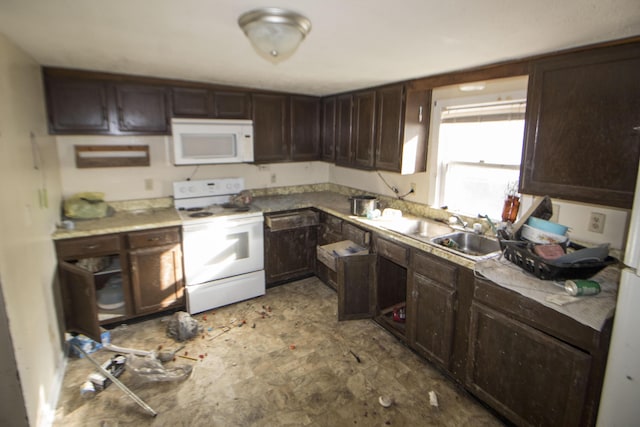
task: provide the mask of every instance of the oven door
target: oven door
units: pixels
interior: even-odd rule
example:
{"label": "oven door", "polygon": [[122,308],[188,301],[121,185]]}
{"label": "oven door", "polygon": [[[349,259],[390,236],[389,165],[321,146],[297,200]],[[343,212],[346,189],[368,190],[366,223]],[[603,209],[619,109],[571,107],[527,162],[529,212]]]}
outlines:
{"label": "oven door", "polygon": [[183,225],[183,244],[185,277],[187,286],[194,285],[264,269],[264,255],[263,216],[257,216],[253,217],[219,217],[203,223]]}

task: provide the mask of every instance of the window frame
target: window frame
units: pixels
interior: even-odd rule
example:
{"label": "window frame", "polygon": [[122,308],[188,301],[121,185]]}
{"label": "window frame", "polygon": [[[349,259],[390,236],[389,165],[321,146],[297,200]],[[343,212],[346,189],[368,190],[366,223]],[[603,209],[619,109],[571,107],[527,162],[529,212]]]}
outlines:
{"label": "window frame", "polygon": [[[455,86],[444,88],[438,94],[438,89],[434,90],[434,98],[432,102],[431,117],[431,126],[429,142],[429,154],[427,174],[428,180],[428,186],[427,203],[432,206],[443,206],[446,172],[446,163],[441,161],[441,151],[439,147],[440,141],[439,134],[443,109],[459,106],[483,104],[490,104],[503,101],[527,102],[527,76],[522,76],[520,82],[508,88],[501,87],[498,83],[494,89],[487,85],[487,90],[480,94],[476,95],[461,94]],[[481,167],[487,167],[511,169],[519,169],[523,157],[517,165],[511,165],[479,162],[453,161],[449,163],[466,164]],[[476,212],[460,212],[475,216]],[[523,147],[524,151],[524,132],[523,135]]]}

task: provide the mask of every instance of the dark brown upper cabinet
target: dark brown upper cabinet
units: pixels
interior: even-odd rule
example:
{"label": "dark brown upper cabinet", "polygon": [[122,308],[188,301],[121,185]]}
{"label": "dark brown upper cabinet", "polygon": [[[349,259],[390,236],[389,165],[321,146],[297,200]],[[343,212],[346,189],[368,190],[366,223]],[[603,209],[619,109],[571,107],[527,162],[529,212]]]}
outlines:
{"label": "dark brown upper cabinet", "polygon": [[322,100],[322,116],[321,139],[321,159],[330,162],[335,162],[336,129],[336,97],[329,97]]}
{"label": "dark brown upper cabinet", "polygon": [[291,152],[291,159],[294,161],[305,161],[318,160],[320,156],[320,99],[315,97],[303,96],[290,96]]}
{"label": "dark brown upper cabinet", "polygon": [[251,116],[250,105],[250,94],[245,92],[215,91],[205,88],[179,87],[174,87],[171,89],[172,97],[172,117],[199,118],[238,119],[249,119]]}
{"label": "dark brown upper cabinet", "polygon": [[375,164],[378,169],[394,171],[399,171],[401,166],[402,146],[401,142],[402,132],[404,89],[403,85],[399,85],[377,90],[377,99]]}
{"label": "dark brown upper cabinet", "polygon": [[[404,174],[411,174],[426,171],[426,167],[429,127],[430,125],[432,92],[431,89],[415,89],[407,86],[404,103],[404,113],[402,117],[403,123],[402,122],[403,130],[398,151],[400,159],[394,164],[400,168],[390,170]],[[386,168],[379,166],[380,170]],[[388,162],[389,165],[395,162]],[[390,149],[389,153],[394,152]],[[386,166],[387,162],[383,164]]]}
{"label": "dark brown upper cabinet", "polygon": [[254,145],[254,162],[259,163],[318,160],[320,156],[320,98],[304,96],[280,94],[253,94]]}
{"label": "dark brown upper cabinet", "polygon": [[353,166],[366,169],[372,169],[375,161],[374,152],[375,137],[376,103],[376,91],[357,92],[354,96],[354,119],[352,139],[352,152]]}
{"label": "dark brown upper cabinet", "polygon": [[564,55],[534,63],[529,83],[525,133],[525,146],[521,167],[520,191],[528,194],[545,195],[563,199],[631,209],[640,155],[640,65],[640,44],[630,44]]}
{"label": "dark brown upper cabinet", "polygon": [[251,98],[250,93],[246,92],[215,91],[213,96],[214,102],[214,117],[222,119],[251,119]]}
{"label": "dark brown upper cabinet", "polygon": [[336,100],[336,122],[335,161],[336,165],[345,166],[350,166],[352,159],[351,149],[352,139],[353,104],[353,98],[351,94],[338,96]]}
{"label": "dark brown upper cabinet", "polygon": [[368,91],[340,95],[323,99],[323,110],[322,159],[328,161],[334,160],[337,165],[365,169],[377,169],[408,174],[426,171],[426,154],[430,115],[431,89],[416,89],[408,85],[399,84]]}
{"label": "dark brown upper cabinet", "polygon": [[93,133],[109,133],[108,89],[106,83],[99,81],[82,79],[54,78],[45,74],[44,78],[45,82],[49,129],[50,133],[70,134]]}
{"label": "dark brown upper cabinet", "polygon": [[162,86],[120,84],[115,86],[116,96],[116,103],[118,122],[118,130],[126,132],[132,132],[155,133],[163,134],[169,132],[169,118],[167,104],[167,97],[168,91],[166,87]]}
{"label": "dark brown upper cabinet", "polygon": [[203,88],[189,88],[175,87],[171,89],[172,101],[172,117],[199,118],[206,118],[213,116],[212,99],[212,92]]}
{"label": "dark brown upper cabinet", "polygon": [[377,90],[376,133],[375,165],[376,169],[409,174],[426,171],[427,144],[430,116],[431,90],[427,89],[417,90],[404,85],[396,85]]}
{"label": "dark brown upper cabinet", "polygon": [[253,94],[252,110],[252,114],[254,129],[254,162],[259,163],[280,162],[288,160],[290,156],[290,142],[288,129],[288,96],[276,94]]}

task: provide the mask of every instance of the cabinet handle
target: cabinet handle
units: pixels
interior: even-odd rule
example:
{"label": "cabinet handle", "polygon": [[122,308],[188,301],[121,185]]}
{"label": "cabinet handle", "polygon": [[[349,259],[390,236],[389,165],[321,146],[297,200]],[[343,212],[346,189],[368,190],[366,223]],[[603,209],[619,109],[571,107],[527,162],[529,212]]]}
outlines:
{"label": "cabinet handle", "polygon": [[153,238],[148,238],[147,241],[152,242],[159,241],[160,239],[160,237],[151,237]]}
{"label": "cabinet handle", "polygon": [[100,245],[98,244],[93,244],[85,246],[85,249],[91,250],[99,248]]}
{"label": "cabinet handle", "polygon": [[421,124],[423,120],[423,106],[419,106],[418,120]]}

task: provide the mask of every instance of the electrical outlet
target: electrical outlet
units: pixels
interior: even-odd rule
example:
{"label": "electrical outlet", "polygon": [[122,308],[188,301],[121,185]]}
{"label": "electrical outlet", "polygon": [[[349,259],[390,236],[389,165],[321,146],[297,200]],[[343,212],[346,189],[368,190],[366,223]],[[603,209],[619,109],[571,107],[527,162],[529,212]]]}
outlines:
{"label": "electrical outlet", "polygon": [[588,227],[588,231],[603,234],[604,230],[606,215],[601,213],[591,212]]}
{"label": "electrical outlet", "polygon": [[273,183],[271,184],[276,183],[276,174],[274,173],[273,172],[270,176],[270,182]]}
{"label": "electrical outlet", "polygon": [[410,190],[414,192],[416,191],[416,183],[412,183],[414,182],[410,183]]}
{"label": "electrical outlet", "polygon": [[144,180],[144,182],[145,190],[149,191],[153,190],[154,184],[153,180],[152,178],[148,178]]}

